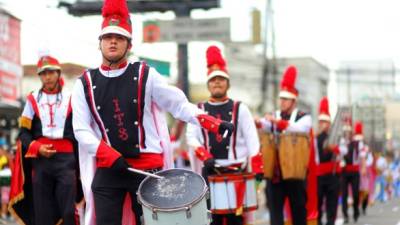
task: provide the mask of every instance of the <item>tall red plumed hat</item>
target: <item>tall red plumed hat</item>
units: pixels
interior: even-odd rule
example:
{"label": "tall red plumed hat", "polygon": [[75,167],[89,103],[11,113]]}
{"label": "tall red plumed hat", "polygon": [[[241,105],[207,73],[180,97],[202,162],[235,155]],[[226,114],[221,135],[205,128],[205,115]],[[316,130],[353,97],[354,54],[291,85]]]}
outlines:
{"label": "tall red plumed hat", "polygon": [[363,125],[361,121],[357,121],[354,126],[354,139],[359,140],[363,138]]}
{"label": "tall red plumed hat", "polygon": [[38,61],[37,66],[37,73],[39,74],[46,70],[60,70],[61,72],[61,67],[59,61],[55,58],[51,56],[47,55],[46,56],[42,56]]}
{"label": "tall red plumed hat", "polygon": [[229,79],[229,76],[226,69],[226,63],[223,57],[222,56],[220,49],[216,46],[211,46],[206,50],[207,66],[208,70],[207,75],[207,81],[217,76],[220,76]]}
{"label": "tall red plumed hat", "polygon": [[296,99],[298,95],[298,91],[295,86],[296,82],[297,74],[297,70],[295,66],[289,66],[284,73],[281,82],[279,97],[281,98]]}
{"label": "tall red plumed hat", "polygon": [[329,110],[329,101],[327,97],[326,96],[321,99],[319,107],[319,111],[318,120],[326,121],[331,122],[331,118]]}
{"label": "tall red plumed hat", "polygon": [[102,29],[100,35],[100,37],[106,34],[111,34],[109,33],[118,34],[124,36],[130,39],[132,38],[132,26],[131,22],[128,8],[126,0],[105,0],[102,10],[103,21],[102,25]]}

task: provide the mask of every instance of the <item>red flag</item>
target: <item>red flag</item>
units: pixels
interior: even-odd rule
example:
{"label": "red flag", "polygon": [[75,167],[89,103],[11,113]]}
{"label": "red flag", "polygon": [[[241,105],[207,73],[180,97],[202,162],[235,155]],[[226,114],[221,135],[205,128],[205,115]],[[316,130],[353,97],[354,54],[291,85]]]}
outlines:
{"label": "red flag", "polygon": [[[29,225],[33,224],[33,206],[32,193],[31,176],[30,172],[31,170],[31,166],[29,162],[24,162],[22,154],[22,148],[21,143],[18,139],[17,144],[17,148],[13,166],[12,171],[10,193],[10,199],[8,209],[13,216],[20,224],[24,224]],[[25,174],[24,171],[30,171]]]}

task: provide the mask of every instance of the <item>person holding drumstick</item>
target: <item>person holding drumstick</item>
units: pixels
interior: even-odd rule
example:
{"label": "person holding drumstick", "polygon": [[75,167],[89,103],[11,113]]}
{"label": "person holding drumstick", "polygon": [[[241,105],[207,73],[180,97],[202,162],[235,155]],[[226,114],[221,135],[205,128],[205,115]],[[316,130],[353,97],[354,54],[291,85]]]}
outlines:
{"label": "person holding drumstick", "polygon": [[[208,176],[217,174],[245,172],[252,169],[249,160],[258,155],[260,146],[256,128],[250,111],[246,105],[238,101],[235,101],[229,98],[227,93],[230,86],[228,73],[226,67],[226,63],[221,54],[220,49],[216,46],[210,46],[206,51],[208,73],[207,76],[207,86],[210,93],[210,97],[208,101],[200,103],[197,105],[209,114],[225,121],[232,121],[235,126],[233,134],[230,138],[225,138],[221,135],[208,132],[204,129],[189,124],[187,128],[187,137],[188,145],[194,150],[195,154],[204,164],[202,171],[203,177],[207,180]],[[240,225],[244,224],[241,206],[237,206],[238,208],[219,213],[213,213],[212,218],[212,225],[220,225],[224,224],[231,225]],[[260,168],[258,168],[258,173],[262,173]],[[211,199],[211,201],[218,201],[218,199]],[[228,193],[221,193],[225,195]]]}
{"label": "person holding drumstick", "polygon": [[201,126],[214,133],[230,135],[233,129],[233,125],[205,114],[194,105],[189,103],[183,92],[177,88],[169,85],[155,69],[148,66],[143,62],[128,62],[128,54],[131,49],[132,27],[126,0],[106,0],[102,10],[103,20],[102,27],[99,37],[99,46],[102,56],[102,64],[99,68],[88,70],[77,80],[72,97],[72,107],[74,111],[73,123],[75,135],[79,143],[80,165],[82,180],[86,203],[85,224],[110,225],[121,225],[124,217],[123,205],[128,195],[131,199],[131,205],[125,204],[132,209],[125,212],[134,211],[136,224],[141,225],[142,208],[136,199],[136,193],[141,182],[146,177],[141,174],[133,173],[128,171],[132,167],[138,171],[153,173],[162,169],[165,164],[164,159],[170,157],[163,157],[169,145],[168,130],[164,116],[160,113],[160,109],[170,112],[175,118]]}
{"label": "person holding drumstick", "polygon": [[[262,118],[256,122],[261,129],[266,132],[272,132],[278,136],[282,133],[304,133],[309,134],[312,128],[312,120],[310,115],[297,109],[297,100],[299,93],[295,86],[297,75],[297,69],[293,66],[289,66],[283,75],[283,78],[281,82],[281,89],[279,95],[279,105],[280,109],[274,114],[267,114]],[[283,179],[282,174],[282,169],[278,158],[274,165],[272,178],[267,180],[266,194],[268,207],[270,211],[270,219],[271,225],[284,225],[284,217],[283,212],[285,199],[288,198],[290,205],[293,225],[306,225],[307,217],[306,202],[307,202],[306,179]]]}

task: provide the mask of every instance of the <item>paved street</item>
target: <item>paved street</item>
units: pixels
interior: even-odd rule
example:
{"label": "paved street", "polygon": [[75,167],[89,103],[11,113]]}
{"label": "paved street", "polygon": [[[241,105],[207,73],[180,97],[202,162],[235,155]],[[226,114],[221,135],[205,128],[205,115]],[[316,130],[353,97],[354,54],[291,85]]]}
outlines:
{"label": "paved street", "polygon": [[[367,216],[361,216],[357,224],[350,220],[349,225],[353,224],[362,225],[400,225],[400,199],[397,198],[384,203],[377,202],[367,210]],[[263,195],[258,195],[260,196],[259,200],[260,206],[259,210],[256,213],[256,225],[269,225],[269,215],[265,207],[265,199]],[[340,225],[344,224],[343,219],[341,215],[341,209],[339,208],[339,212],[338,218],[335,225]],[[350,209],[350,215],[352,215],[352,209]]]}
{"label": "paved street", "polygon": [[[366,216],[361,216],[357,223],[350,221],[349,225],[353,224],[362,225],[400,225],[400,199],[399,198],[388,201],[387,203],[382,203],[378,202],[369,208]],[[257,209],[256,216],[256,221],[254,225],[269,225],[269,215],[265,207],[265,197],[261,194],[259,199],[260,207],[258,211]],[[343,220],[339,209],[339,217],[337,221],[336,220],[336,225],[343,225]],[[0,221],[0,224],[13,225],[18,225],[14,222],[10,222]],[[351,212],[350,210],[350,215],[352,215]]]}

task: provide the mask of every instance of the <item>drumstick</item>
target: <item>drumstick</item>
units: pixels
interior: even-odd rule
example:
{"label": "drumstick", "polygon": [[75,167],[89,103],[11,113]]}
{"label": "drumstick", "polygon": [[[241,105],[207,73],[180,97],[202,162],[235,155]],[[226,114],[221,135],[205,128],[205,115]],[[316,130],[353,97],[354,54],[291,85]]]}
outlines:
{"label": "drumstick", "polygon": [[128,172],[129,171],[136,173],[137,173],[148,176],[159,179],[164,178],[158,175],[147,172],[140,170],[132,168],[128,168]]}
{"label": "drumstick", "polygon": [[226,138],[228,134],[228,130],[225,130],[224,135],[223,133],[223,138]]}
{"label": "drumstick", "polygon": [[[229,167],[225,167],[232,170],[240,170],[236,167],[232,166],[227,166]],[[215,164],[215,167],[218,168],[223,167],[221,165],[217,164]]]}

